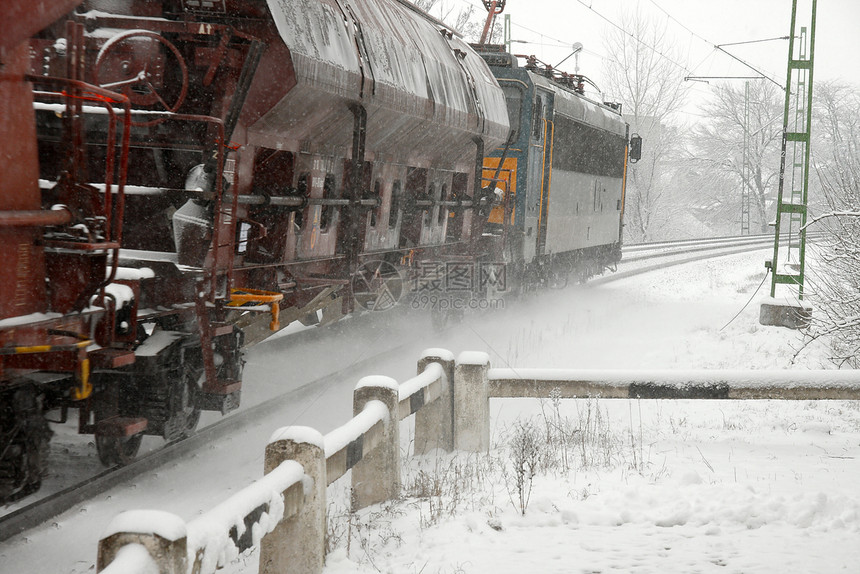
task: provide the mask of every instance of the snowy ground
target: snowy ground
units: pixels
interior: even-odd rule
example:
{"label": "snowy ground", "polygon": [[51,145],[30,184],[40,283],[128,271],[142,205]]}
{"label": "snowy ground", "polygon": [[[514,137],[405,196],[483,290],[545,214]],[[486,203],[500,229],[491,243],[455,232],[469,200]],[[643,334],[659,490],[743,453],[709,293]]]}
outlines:
{"label": "snowy ground", "polygon": [[[408,496],[383,514],[378,507],[360,512],[350,533],[331,527],[338,540],[325,572],[485,572],[518,574],[524,572],[762,572],[857,572],[860,561],[860,500],[855,487],[860,471],[860,405],[846,402],[563,401],[493,400],[494,450],[486,456],[428,457],[410,462],[404,476]],[[523,324],[508,327],[480,326],[497,363],[516,366],[620,368],[816,368],[826,366],[821,349],[809,349],[793,359],[799,340],[788,330],[758,326],[755,302],[728,327],[721,329],[748,300],[762,279],[758,254],[701,263],[604,286],[555,294]],[[510,442],[524,424],[531,424],[540,458],[525,513],[521,513]]]}
{"label": "snowy ground", "polygon": [[[351,518],[352,529],[345,526],[343,484],[332,485],[332,543],[326,573],[359,572],[812,572],[856,572],[860,557],[860,499],[853,488],[860,471],[860,409],[853,403],[837,402],[546,401],[492,400],[494,450],[488,455],[411,459],[404,475],[407,496],[387,509],[371,508]],[[336,337],[281,338],[256,348],[250,355],[246,373],[247,403],[257,403],[277,392],[291,391],[296,399],[278,415],[260,421],[185,461],[159,468],[40,527],[0,544],[0,572],[92,573],[98,535],[118,511],[136,508],[167,509],[188,521],[261,475],[263,446],[274,428],[291,424],[310,425],[325,433],[349,419],[352,386],[364,374],[384,374],[403,380],[413,375],[416,356],[426,347],[489,351],[494,366],[604,368],[819,368],[825,363],[821,349],[806,350],[791,364],[799,340],[795,332],[758,325],[755,302],[724,330],[720,330],[751,297],[762,278],[764,252],[698,263],[612,283],[572,287],[517,304],[492,316],[470,317],[454,333],[428,334],[425,321],[401,314],[335,326]],[[511,476],[509,440],[525,423],[543,440],[547,426],[566,431],[553,434],[553,449],[544,449],[524,516],[515,507],[516,493],[504,476]],[[303,382],[357,363],[350,375],[302,389]],[[257,572],[257,557],[251,554],[227,572]],[[367,366],[362,358],[410,341],[409,345]]]}

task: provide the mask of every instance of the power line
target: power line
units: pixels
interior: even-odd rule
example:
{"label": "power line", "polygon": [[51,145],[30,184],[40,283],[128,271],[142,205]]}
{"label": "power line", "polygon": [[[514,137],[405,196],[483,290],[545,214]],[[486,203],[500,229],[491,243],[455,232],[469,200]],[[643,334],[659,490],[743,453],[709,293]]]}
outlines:
{"label": "power line", "polygon": [[635,40],[637,42],[645,46],[671,63],[690,74],[692,73],[687,67],[679,63],[656,48],[643,41],[613,21],[596,10],[591,6],[587,4],[582,0],[577,0],[579,4],[591,11],[606,22],[624,34]]}
{"label": "power line", "polygon": [[[652,46],[638,39],[631,33],[626,30],[622,27],[601,14],[589,6],[584,4],[582,0],[578,0],[578,2],[596,14],[618,30],[650,49],[676,66],[692,75],[693,71],[690,70],[685,66],[677,62]],[[569,47],[569,44],[565,44],[563,41],[532,29],[526,26],[513,22],[513,26],[535,34],[543,38],[547,38],[559,43],[558,47]],[[605,60],[612,60],[609,57],[589,50],[583,50],[585,52]],[[698,89],[695,91],[701,91],[705,94],[710,92]],[[687,112],[682,112],[691,115],[701,115]],[[700,62],[700,66],[704,62]]]}
{"label": "power line", "polygon": [[572,44],[545,34],[532,29],[513,21],[513,26],[517,27],[542,37],[543,38],[547,38],[553,41],[558,43],[560,47],[570,48]]}
{"label": "power line", "polygon": [[713,45],[713,43],[704,38],[695,32],[675,18],[668,12],[653,0],[649,0],[649,2],[659,9],[662,12],[670,19],[686,30],[693,36],[708,44]]}
{"label": "power line", "polygon": [[778,37],[756,40],[752,40],[739,42],[725,43],[718,45],[721,46],[729,46],[750,44],[766,42],[777,40],[789,40],[791,36],[782,36]]}
{"label": "power line", "polygon": [[759,70],[747,62],[725,50],[722,46],[736,45],[769,41],[777,39],[790,39],[787,37],[766,39],[743,42],[728,43],[719,45],[708,40],[691,29],[682,23],[663,8],[654,0],[647,0],[653,5],[667,16],[671,20],[686,30],[692,35],[707,44],[729,56],[776,85],[784,90],[785,88],[770,76]]}
{"label": "power line", "polygon": [[[678,62],[653,46],[636,37],[630,32],[625,29],[587,4],[582,0],[577,0],[580,4],[596,14],[599,17],[619,31],[645,46],[677,67],[691,75],[694,73],[688,67]],[[512,21],[513,26],[517,27],[537,35],[543,38],[547,38],[559,44],[557,47],[569,47],[570,45],[561,40],[537,31]],[[583,51],[605,60],[610,60],[610,57],[588,50]],[[463,3],[473,6],[474,4],[468,0],[459,0]],[[690,32],[706,42],[708,42],[697,35],[692,31]],[[543,43],[540,43],[541,46],[547,46]]]}
{"label": "power line", "polygon": [[[699,40],[732,58],[782,89],[785,89],[779,82],[749,63],[725,50],[723,46],[737,45],[777,40],[788,39],[788,36],[743,42],[727,43],[719,45],[705,38],[681,22],[654,0],[647,0],[668,18]],[[695,71],[709,56],[691,70],[686,66],[678,62],[661,51],[637,38],[623,27],[593,8],[590,4],[586,4],[584,0],[577,0],[579,4],[591,11],[614,28],[650,49],[677,67],[692,75]],[[563,47],[569,46],[565,42],[521,25],[514,22],[514,25],[525,30],[559,43]],[[458,0],[462,3],[475,7],[483,7],[483,5],[469,0]],[[605,59],[610,59],[598,54],[593,54]]]}
{"label": "power line", "polygon": [[714,51],[711,51],[701,61],[692,68],[692,73],[695,73],[697,69],[703,65],[703,64],[714,56]]}
{"label": "power line", "polygon": [[[648,48],[674,65],[691,74],[693,72],[686,67],[653,46],[636,37],[630,32],[625,29],[587,4],[582,0],[577,0],[580,4],[596,14],[596,15],[621,32]],[[513,25],[535,34],[552,40],[560,43],[562,47],[568,47],[562,40],[557,39],[514,22]],[[609,57],[586,50],[585,51],[606,60],[610,59]]]}
{"label": "power line", "polygon": [[[693,76],[696,70],[706,61],[713,56],[713,53],[708,55],[698,64],[691,69],[639,38],[582,0],[576,0],[580,4],[592,12],[611,26],[630,38],[646,47],[675,66],[686,72],[688,76]],[[661,6],[654,0],[648,1],[674,22],[693,36],[708,45],[730,57],[784,90],[782,85],[767,74],[747,62],[724,49],[722,45],[737,45],[745,42],[718,45],[705,38],[681,22]],[[537,35],[542,39],[546,38],[559,44],[554,46],[541,42],[535,44],[545,47],[570,47],[564,41],[537,31],[517,23],[513,22],[514,26]],[[605,60],[610,60],[609,57],[587,50],[583,51]],[[464,4],[475,7],[475,3],[469,0],[458,0]],[[787,38],[788,37],[751,41],[745,43],[753,43]]]}
{"label": "power line", "polygon": [[785,87],[775,80],[766,74],[762,72],[753,66],[742,59],[730,53],[724,49],[720,46],[715,44],[714,47],[747,67],[760,75],[764,78],[778,86],[781,90],[785,90]]}
{"label": "power line", "polygon": [[687,80],[698,81],[715,80],[760,80],[765,78],[758,76],[689,76],[684,78]]}
{"label": "power line", "polygon": [[[518,44],[526,44],[539,46],[543,48],[564,48],[568,50],[572,48],[572,44],[554,43],[549,43],[540,41],[518,40],[513,38],[510,42]],[[586,48],[582,48],[581,52],[603,60],[610,60],[610,58],[602,54]],[[517,26],[514,22],[513,26]]]}

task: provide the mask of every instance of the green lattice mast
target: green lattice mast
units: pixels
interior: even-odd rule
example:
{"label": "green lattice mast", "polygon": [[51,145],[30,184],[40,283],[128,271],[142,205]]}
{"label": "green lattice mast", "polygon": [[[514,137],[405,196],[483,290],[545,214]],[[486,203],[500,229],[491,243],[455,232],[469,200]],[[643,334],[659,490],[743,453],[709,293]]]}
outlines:
{"label": "green lattice mast", "polygon": [[[817,0],[811,0],[811,10],[809,26],[801,26],[797,35],[797,0],[793,0],[789,54],[788,59],[781,159],[773,257],[770,263],[772,270],[771,297],[775,297],[777,285],[782,284],[797,286],[797,301],[802,301],[804,288],[807,209],[810,157],[810,144],[816,11]],[[784,259],[780,260],[781,243],[784,250]]]}

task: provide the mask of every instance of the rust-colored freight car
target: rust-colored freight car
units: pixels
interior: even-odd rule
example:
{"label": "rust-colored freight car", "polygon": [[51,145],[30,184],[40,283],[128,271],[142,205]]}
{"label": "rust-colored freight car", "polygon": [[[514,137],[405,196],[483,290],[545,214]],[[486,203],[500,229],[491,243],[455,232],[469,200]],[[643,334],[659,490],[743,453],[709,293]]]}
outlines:
{"label": "rust-colored freight car", "polygon": [[395,0],[100,0],[54,2],[51,12],[28,16],[28,4],[15,0],[2,41],[0,213],[3,264],[0,270],[0,459],[0,499],[9,500],[39,488],[50,434],[44,415],[51,410],[63,420],[76,410],[81,433],[94,433],[100,457],[109,464],[129,462],[146,433],[173,440],[194,431],[201,408],[226,412],[239,406],[242,370],[241,347],[292,321],[330,321],[355,310],[354,272],[363,265],[378,273],[406,271],[425,261],[474,261],[483,256],[478,246],[490,199],[481,181],[484,150],[502,146],[510,131],[504,96],[484,61],[455,33],[406,2]]}

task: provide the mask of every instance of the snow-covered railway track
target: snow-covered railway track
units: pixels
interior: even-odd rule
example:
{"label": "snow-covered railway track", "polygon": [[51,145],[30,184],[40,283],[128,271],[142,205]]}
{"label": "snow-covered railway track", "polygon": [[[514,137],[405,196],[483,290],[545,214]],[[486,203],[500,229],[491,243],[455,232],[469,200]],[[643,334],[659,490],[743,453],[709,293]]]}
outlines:
{"label": "snow-covered railway track", "polygon": [[[766,249],[773,246],[773,235],[758,235],[756,236],[730,237],[707,239],[685,240],[630,245],[623,248],[623,256],[618,272],[595,279],[591,283],[600,284],[615,281],[648,272],[706,259]],[[766,270],[762,259],[762,274]],[[815,237],[811,235],[807,238],[812,241]]]}
{"label": "snow-covered railway track", "polygon": [[[40,498],[36,498],[30,503],[0,517],[0,542],[45,522],[58,515],[119,485],[125,484],[145,472],[174,461],[179,461],[207,445],[226,437],[248,423],[277,411],[309,388],[326,386],[333,381],[344,378],[357,367],[375,362],[398,353],[412,341],[401,341],[383,351],[364,358],[355,363],[311,380],[299,388],[272,398],[267,398],[255,406],[245,408],[201,429],[188,439],[167,444],[142,456],[131,464],[123,467],[116,467],[89,474],[86,478]],[[654,270],[704,259],[765,248],[772,243],[772,236],[727,238],[634,245],[625,248],[622,264],[618,272],[592,280],[594,285],[634,276]],[[318,343],[329,336],[312,330],[289,337],[308,338]]]}
{"label": "snow-covered railway track", "polygon": [[628,262],[665,257],[681,254],[708,251],[724,248],[731,248],[748,247],[755,248],[773,246],[773,235],[765,234],[750,236],[669,241],[626,245],[623,249],[623,260]]}

